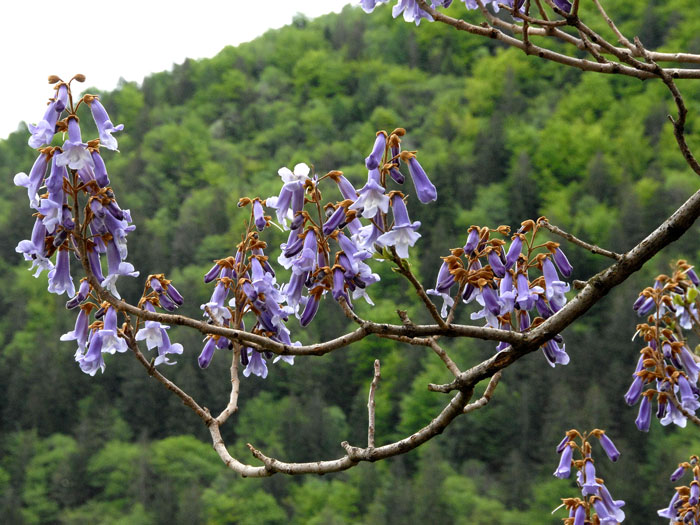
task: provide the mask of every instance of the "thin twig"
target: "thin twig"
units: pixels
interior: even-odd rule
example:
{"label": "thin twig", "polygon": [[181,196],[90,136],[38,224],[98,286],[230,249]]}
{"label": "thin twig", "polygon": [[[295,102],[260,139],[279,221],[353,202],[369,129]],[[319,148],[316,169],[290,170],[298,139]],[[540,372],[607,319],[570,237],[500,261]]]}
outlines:
{"label": "thin twig", "polygon": [[583,32],[579,31],[581,39],[585,46],[586,50],[600,63],[606,63],[609,61],[601,55],[593,44],[587,36]]}
{"label": "thin twig", "polygon": [[225,408],[216,418],[217,423],[221,425],[234,413],[238,410],[238,400],[240,389],[240,380],[238,372],[238,367],[240,360],[241,351],[248,351],[238,343],[234,343],[232,362],[230,370],[231,384],[231,389],[227,406]]}
{"label": "thin twig", "polygon": [[435,321],[442,327],[446,327],[447,325],[440,315],[435,305],[427,295],[422,285],[416,278],[412,272],[409,265],[402,259],[397,254],[393,246],[391,247],[392,259],[397,266],[398,273],[406,277],[413,286],[419,297],[422,301]]}
{"label": "thin twig", "polygon": [[617,261],[621,260],[623,256],[620,254],[604,249],[581,240],[569,233],[551,224],[545,219],[539,219],[538,224],[551,232],[564,238],[573,244],[577,245],[595,254],[602,255],[613,259]]}
{"label": "thin twig", "polygon": [[479,409],[488,404],[500,380],[502,374],[501,370],[492,376],[481,398],[465,406],[463,413],[468,413]]}
{"label": "thin twig", "polygon": [[615,34],[621,44],[626,47],[632,52],[634,53],[636,50],[630,41],[623,35],[614,22],[607,14],[599,0],[592,0],[595,5],[608,25]]}
{"label": "thin twig", "polygon": [[681,152],[686,162],[696,174],[700,175],[700,165],[690,150],[685,137],[685,123],[687,114],[687,110],[683,98],[674,81],[674,76],[664,69],[659,66],[654,60],[649,52],[643,46],[638,37],[635,37],[634,42],[638,51],[649,63],[667,87],[671,93],[678,110],[678,114],[677,118],[668,117],[674,128],[674,136]]}
{"label": "thin twig", "polygon": [[[562,54],[547,48],[532,44],[528,46],[520,40],[508,35],[492,26],[485,26],[471,24],[463,20],[456,19],[434,9],[424,0],[416,0],[420,7],[431,15],[436,21],[449,25],[458,30],[500,41],[509,46],[517,48],[543,59],[587,71],[591,71],[606,74],[616,74],[643,79],[648,79],[656,77],[654,73],[626,65],[612,62],[603,64]],[[668,73],[674,78],[700,78],[700,69],[690,69],[668,68]],[[612,46],[616,57],[619,53],[629,59],[632,53]],[[542,36],[549,36],[549,33],[542,29]],[[700,62],[699,56],[697,62]]]}
{"label": "thin twig", "polygon": [[158,371],[152,364],[143,354],[140,349],[132,331],[129,323],[127,323],[124,331],[125,339],[129,348],[148,373],[181,399],[183,403],[190,408],[208,425],[213,421],[213,419],[208,409],[202,407],[188,394]]}
{"label": "thin twig", "polygon": [[374,362],[374,374],[373,379],[370,385],[368,400],[368,448],[374,448],[375,444],[375,409],[376,405],[375,400],[375,394],[380,378],[381,380],[380,366],[380,362],[377,358]]}
{"label": "thin twig", "polygon": [[461,370],[457,366],[452,360],[446,352],[438,343],[435,338],[429,338],[430,346],[433,350],[440,358],[453,375],[457,377],[461,374]]}

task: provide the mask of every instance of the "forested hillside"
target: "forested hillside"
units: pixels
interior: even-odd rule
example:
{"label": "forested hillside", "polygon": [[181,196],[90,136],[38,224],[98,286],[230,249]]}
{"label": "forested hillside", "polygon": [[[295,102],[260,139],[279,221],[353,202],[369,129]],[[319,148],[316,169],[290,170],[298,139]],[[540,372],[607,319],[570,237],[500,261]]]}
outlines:
{"label": "forested hillside", "polygon": [[[125,123],[117,152],[104,154],[112,183],[123,208],[130,208],[137,228],[130,238],[129,260],[144,275],[165,272],[185,298],[183,313],[198,317],[212,290],[201,282],[212,261],[232,254],[248,214],[237,207],[239,196],[266,198],[279,192],[278,168],[306,162],[321,174],[339,168],[359,188],[367,176],[364,162],[378,129],[407,128],[403,149],[420,151],[420,160],[438,189],[438,204],[414,210],[423,237],[411,252],[416,270],[426,287],[432,286],[444,254],[465,242],[469,225],[514,225],[541,216],[579,237],[619,252],[635,244],[699,187],[678,151],[667,116],[673,104],[662,83],[581,73],[436,24],[414,25],[392,20],[389,8],[379,8],[372,16],[350,8],[312,21],[299,16],[291,25],[202,61],[190,61],[107,93],[98,92],[114,123]],[[0,143],[0,169],[6,183],[0,187],[0,390],[0,514],[7,523],[115,524],[192,523],[398,524],[415,523],[496,524],[559,523],[565,512],[550,514],[563,497],[576,495],[572,482],[552,478],[558,459],[555,448],[567,429],[605,428],[623,454],[619,462],[598,469],[615,496],[625,500],[630,523],[656,523],[656,509],[666,506],[672,490],[666,478],[675,465],[700,449],[698,430],[653,427],[648,436],[635,429],[636,410],[623,402],[641,346],[631,341],[638,321],[630,308],[639,291],[675,257],[700,262],[697,227],[607,298],[565,334],[571,364],[551,369],[537,351],[506,371],[496,395],[488,407],[457,420],[444,434],[409,455],[323,477],[240,479],[225,469],[198,418],[144,371],[130,354],[108,356],[106,372],[90,378],[74,362],[74,345],[59,342],[60,335],[73,329],[74,318],[64,309],[65,297],[47,294],[45,278],[34,279],[14,247],[32,231],[25,190],[11,185],[14,174],[30,169],[35,157],[24,127]],[[377,444],[417,430],[445,404],[445,394],[429,392],[425,384],[449,380],[441,360],[424,349],[371,337],[331,356],[298,358],[293,366],[271,365],[268,379],[244,378],[238,416],[227,437],[237,455],[248,458],[247,441],[275,457],[300,461],[338,457],[341,443],[366,440],[366,405],[373,360],[381,359],[383,376],[377,395]],[[649,49],[700,52],[700,7],[696,0],[619,0],[608,8],[626,33],[639,35]],[[200,335],[174,327],[169,336],[186,348],[177,365],[162,370],[204,406],[220,409],[228,398],[230,357],[217,354],[208,370],[199,370]],[[362,316],[395,322],[397,305],[422,322],[429,320],[398,275],[375,263],[382,280],[373,296],[377,306],[357,305]],[[314,324],[293,334],[307,344],[341,334],[350,326],[340,309],[329,301]],[[691,147],[700,148],[700,81],[678,81],[689,108],[688,136]],[[462,369],[494,352],[494,344],[460,340],[450,346]],[[577,279],[586,280],[606,263],[579,248],[564,245]],[[143,279],[119,282],[122,295],[138,300]],[[40,117],[43,101],[38,101],[32,123]],[[468,308],[459,317],[468,323]]]}

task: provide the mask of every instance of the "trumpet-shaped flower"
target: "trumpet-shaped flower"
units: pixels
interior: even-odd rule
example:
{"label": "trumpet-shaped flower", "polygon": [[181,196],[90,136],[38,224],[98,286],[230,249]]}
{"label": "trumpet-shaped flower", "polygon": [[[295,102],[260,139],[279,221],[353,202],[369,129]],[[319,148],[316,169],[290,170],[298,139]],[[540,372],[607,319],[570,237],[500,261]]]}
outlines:
{"label": "trumpet-shaped flower", "polygon": [[111,150],[118,150],[118,145],[117,140],[111,134],[125,129],[123,123],[115,126],[110,119],[104,107],[99,101],[97,97],[86,97],[86,101],[90,108],[97,127],[100,140],[100,145]]}
{"label": "trumpet-shaped flower", "polygon": [[422,236],[415,231],[420,227],[421,223],[417,220],[411,224],[405,204],[399,194],[395,194],[392,199],[392,206],[394,218],[394,225],[391,231],[385,233],[378,237],[377,242],[384,246],[394,246],[399,257],[402,258],[408,258],[408,248],[413,246],[417,240]]}

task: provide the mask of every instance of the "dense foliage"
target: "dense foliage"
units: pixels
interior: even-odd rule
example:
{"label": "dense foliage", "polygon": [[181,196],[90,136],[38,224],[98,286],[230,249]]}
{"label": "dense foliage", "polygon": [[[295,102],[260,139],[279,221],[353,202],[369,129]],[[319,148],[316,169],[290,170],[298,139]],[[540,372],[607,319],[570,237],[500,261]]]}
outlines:
{"label": "dense foliage", "polygon": [[[131,236],[130,260],[143,273],[166,272],[187,299],[183,310],[194,317],[211,292],[200,281],[213,259],[229,255],[248,213],[237,209],[239,195],[267,197],[278,192],[277,168],[306,161],[320,173],[339,168],[359,188],[366,175],[362,164],[375,129],[408,128],[405,149],[421,149],[421,162],[440,192],[440,205],[420,208],[423,239],[413,250],[423,282],[433,284],[443,253],[464,242],[470,224],[513,224],[542,215],[576,235],[619,251],[634,244],[698,186],[677,152],[666,117],[671,103],[660,83],[583,74],[524,56],[520,52],[438,27],[393,23],[386,8],[370,16],[350,8],[311,22],[299,16],[293,25],[203,61],[191,61],[100,96],[114,122],[124,122],[119,154],[107,153],[112,183],[139,227]],[[125,355],[96,379],[83,375],[73,363],[73,345],[56,343],[74,322],[63,310],[64,299],[46,295],[44,282],[33,278],[14,250],[33,223],[25,212],[27,194],[8,183],[0,187],[0,273],[5,289],[0,299],[0,381],[4,394],[0,417],[0,510],[10,523],[414,523],[558,523],[562,515],[549,515],[560,497],[571,493],[566,483],[550,477],[557,463],[553,450],[567,428],[606,428],[623,454],[612,475],[603,463],[599,469],[616,496],[625,500],[631,521],[648,521],[667,501],[667,470],[699,449],[700,439],[653,426],[648,440],[634,429],[635,412],[622,402],[639,349],[629,342],[637,321],[630,307],[640,289],[675,255],[700,261],[700,250],[686,240],[607,299],[565,334],[572,365],[551,371],[537,352],[506,372],[490,408],[456,421],[445,434],[412,455],[325,478],[238,480],[220,464],[197,420]],[[331,357],[297,359],[294,367],[273,367],[267,380],[245,379],[239,419],[229,439],[238,455],[245,457],[247,441],[278,457],[301,461],[339,455],[339,441],[363,439],[367,390],[375,357],[386,371],[377,394],[377,443],[423,426],[445,400],[424,385],[448,379],[441,362],[424,350],[369,338]],[[690,0],[639,3],[628,0],[610,7],[626,32],[640,35],[647,46],[699,52],[697,5]],[[227,396],[228,361],[222,354],[205,373],[198,368],[199,336],[175,328],[172,335],[186,350],[167,373],[204,405],[214,407]],[[0,143],[0,167],[7,180],[34,160],[23,129]],[[384,272],[372,319],[395,320],[395,307],[410,298],[398,276]],[[330,302],[306,334],[308,343],[339,334],[348,322]],[[460,341],[452,351],[463,366],[491,354],[494,345]],[[572,246],[576,278],[586,278],[604,263]],[[700,84],[679,82],[692,113],[700,113]],[[122,296],[138,298],[140,283],[120,283]],[[696,146],[700,139],[690,118],[689,142]]]}

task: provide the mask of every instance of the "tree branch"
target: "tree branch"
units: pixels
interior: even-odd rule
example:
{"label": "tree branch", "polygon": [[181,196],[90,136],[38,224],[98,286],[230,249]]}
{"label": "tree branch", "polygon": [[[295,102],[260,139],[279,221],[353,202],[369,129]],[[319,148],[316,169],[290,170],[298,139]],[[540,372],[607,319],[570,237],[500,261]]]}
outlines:
{"label": "tree branch", "polygon": [[539,226],[543,227],[551,232],[564,238],[573,244],[577,245],[589,251],[594,254],[602,255],[613,259],[617,261],[621,260],[622,255],[599,247],[588,243],[577,238],[571,234],[549,223],[547,219],[543,217],[536,222]]}
{"label": "tree branch", "polygon": [[380,378],[381,380],[380,366],[380,362],[378,359],[374,361],[374,374],[373,379],[370,385],[368,401],[368,448],[374,448],[375,444],[375,394]]}

